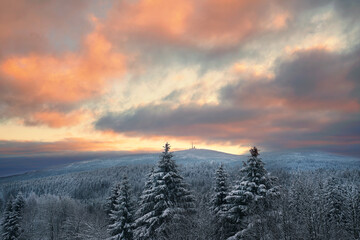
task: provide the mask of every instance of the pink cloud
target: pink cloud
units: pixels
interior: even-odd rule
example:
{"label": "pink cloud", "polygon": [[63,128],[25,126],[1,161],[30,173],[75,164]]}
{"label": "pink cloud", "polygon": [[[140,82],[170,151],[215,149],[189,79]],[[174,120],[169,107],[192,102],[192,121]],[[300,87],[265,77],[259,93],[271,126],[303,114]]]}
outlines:
{"label": "pink cloud", "polygon": [[276,1],[254,0],[255,1],[237,0],[202,0],[198,1],[184,0],[167,1],[163,0],[142,0],[134,2],[128,1],[123,1],[115,6],[113,10],[110,10],[106,25],[104,31],[114,38],[122,40],[125,42],[134,39],[141,39],[145,44],[147,40],[187,45],[202,48],[216,48],[236,45],[254,35],[263,32],[278,30],[285,27],[290,14],[283,11]]}
{"label": "pink cloud", "polygon": [[65,126],[64,122],[60,124],[55,123],[54,119],[56,115],[65,119],[70,120],[68,125],[74,124],[79,121],[74,121],[75,112],[68,114],[69,110],[63,113],[47,107],[48,106],[71,108],[75,105],[84,101],[90,100],[103,94],[111,79],[121,77],[126,69],[126,56],[114,50],[111,43],[103,36],[95,30],[86,36],[83,42],[83,48],[78,52],[71,52],[65,53],[59,56],[44,54],[32,54],[24,56],[16,56],[8,57],[0,62],[0,73],[2,77],[0,81],[0,85],[4,86],[1,100],[7,104],[5,114],[11,117],[25,117],[25,122],[39,123],[43,123],[53,127]]}
{"label": "pink cloud", "polygon": [[7,0],[0,1],[0,45],[2,46],[0,52],[0,58],[10,54],[28,54],[34,52],[56,52],[58,45],[53,42],[52,35],[56,34],[56,37],[59,37],[58,41],[63,42],[71,40],[76,41],[87,31],[91,29],[91,24],[87,21],[86,12],[89,9],[90,1],[78,0],[71,2],[71,4],[65,4],[59,1],[54,0],[42,1],[33,1],[19,0],[15,1]]}

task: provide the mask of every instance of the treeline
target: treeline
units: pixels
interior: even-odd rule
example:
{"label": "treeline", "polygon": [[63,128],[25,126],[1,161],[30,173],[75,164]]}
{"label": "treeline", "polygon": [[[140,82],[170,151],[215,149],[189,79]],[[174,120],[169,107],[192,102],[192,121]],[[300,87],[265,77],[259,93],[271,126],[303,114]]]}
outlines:
{"label": "treeline", "polygon": [[[221,165],[205,163],[176,166],[170,151],[170,145],[166,145],[157,166],[133,166],[99,170],[86,173],[79,173],[2,185],[0,198],[2,203],[2,234],[6,233],[5,222],[6,216],[16,216],[18,233],[15,239],[152,239],[296,239],[359,239],[360,225],[360,172],[356,170],[350,171],[333,171],[325,170],[298,172],[274,171],[271,176],[266,171],[256,148],[251,149],[251,155],[243,167],[231,168],[226,165]],[[6,214],[8,208],[14,208],[16,199],[23,196],[23,204],[18,214]],[[100,185],[95,184],[99,179]]]}

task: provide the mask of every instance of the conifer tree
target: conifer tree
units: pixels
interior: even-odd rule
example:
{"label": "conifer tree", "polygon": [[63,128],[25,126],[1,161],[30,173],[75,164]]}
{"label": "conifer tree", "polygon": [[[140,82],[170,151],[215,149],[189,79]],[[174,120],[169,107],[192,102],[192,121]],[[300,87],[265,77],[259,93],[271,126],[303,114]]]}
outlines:
{"label": "conifer tree", "polygon": [[3,234],[3,239],[6,240],[15,240],[19,239],[19,238],[22,233],[21,223],[23,211],[24,205],[25,207],[25,202],[22,193],[20,192],[17,196],[15,200],[11,197],[8,201],[4,214],[3,221],[2,220]]}
{"label": "conifer tree", "polygon": [[136,213],[135,215],[137,218],[135,222],[135,236],[137,236],[137,238],[148,236],[150,235],[149,229],[148,224],[149,226],[149,218],[150,218],[155,205],[154,195],[153,190],[153,183],[154,179],[153,175],[154,171],[154,168],[152,168],[147,177],[147,180],[145,184],[145,187],[140,197],[139,208]]}
{"label": "conifer tree", "polygon": [[5,240],[11,240],[12,238],[12,229],[11,222],[13,210],[13,198],[11,195],[9,199],[7,202],[5,210],[3,214],[2,225],[2,239]]}
{"label": "conifer tree", "polygon": [[211,210],[215,213],[213,214],[218,214],[226,202],[225,201],[225,197],[227,196],[228,192],[228,183],[227,181],[228,175],[224,169],[222,163],[217,170],[215,175],[215,179],[214,194],[212,199],[212,203]]}
{"label": "conifer tree", "polygon": [[[273,186],[273,178],[270,177],[264,167],[264,164],[259,157],[259,150],[255,147],[250,149],[251,155],[241,170],[242,174],[244,175],[225,199],[226,203],[226,218],[228,222],[228,230],[229,236],[233,236],[228,239],[239,239],[249,231],[249,216],[253,216],[257,214],[261,211],[265,211],[271,207],[271,200],[279,195],[278,188]],[[252,219],[251,221],[255,222],[259,220]]]}
{"label": "conifer tree", "polygon": [[106,213],[109,214],[114,210],[115,210],[116,200],[118,198],[120,189],[121,188],[121,184],[120,183],[116,183],[116,184],[112,186],[111,190],[110,197],[107,198],[106,207]]}
{"label": "conifer tree", "polygon": [[222,163],[217,170],[215,174],[215,181],[214,192],[211,203],[211,210],[213,214],[213,224],[214,228],[213,230],[213,234],[216,239],[223,239],[226,234],[226,229],[225,225],[226,223],[224,220],[223,213],[225,205],[226,207],[226,203],[225,199],[228,194],[228,175],[224,169]]}
{"label": "conifer tree", "polygon": [[109,239],[116,240],[133,240],[133,205],[131,199],[129,187],[129,183],[127,177],[125,176],[120,186],[116,200],[115,199],[114,210],[111,210],[110,217],[112,223],[109,227],[108,231],[112,237]]}
{"label": "conifer tree", "polygon": [[353,239],[359,239],[360,235],[360,190],[359,185],[358,185],[351,183],[346,186],[345,193],[345,207],[344,211],[345,219],[343,225],[346,230],[353,236]]}
{"label": "conifer tree", "polygon": [[338,225],[344,222],[344,218],[345,210],[344,212],[345,197],[343,192],[344,192],[341,188],[339,181],[335,178],[333,177],[327,181],[325,197],[327,201],[327,215],[329,219],[330,222],[336,225]]}
{"label": "conifer tree", "polygon": [[182,178],[178,172],[176,164],[172,158],[173,156],[170,150],[170,144],[166,143],[164,147],[164,151],[160,156],[157,166],[149,176],[145,189],[141,197],[141,201],[142,205],[137,212],[135,239],[168,239],[173,233],[179,229],[186,229],[191,223],[189,215],[194,212],[194,198],[188,189]]}
{"label": "conifer tree", "polygon": [[12,218],[11,222],[13,227],[14,237],[13,239],[18,239],[20,236],[22,232],[22,229],[20,224],[22,219],[23,211],[25,205],[25,201],[21,192],[19,192],[13,204]]}

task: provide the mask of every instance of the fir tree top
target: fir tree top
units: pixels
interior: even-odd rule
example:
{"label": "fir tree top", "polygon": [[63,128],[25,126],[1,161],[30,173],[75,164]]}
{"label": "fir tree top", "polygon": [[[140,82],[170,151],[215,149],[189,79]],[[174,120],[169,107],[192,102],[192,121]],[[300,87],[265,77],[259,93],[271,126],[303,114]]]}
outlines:
{"label": "fir tree top", "polygon": [[154,171],[156,172],[154,173],[162,172],[166,173],[170,172],[174,172],[177,173],[177,167],[175,163],[172,159],[173,155],[171,151],[170,153],[170,145],[167,141],[164,147],[163,145],[164,150],[160,156],[160,159],[158,163],[158,169]]}
{"label": "fir tree top", "polygon": [[170,145],[167,141],[166,144],[163,146],[164,150],[161,155],[162,158],[171,159],[173,156],[171,152],[170,151],[171,146]]}
{"label": "fir tree top", "polygon": [[259,154],[259,150],[255,147],[254,147],[249,150],[251,154],[250,158],[245,162],[243,167],[240,171],[246,174],[245,175],[242,179],[242,181],[247,181],[254,182],[257,184],[263,184],[266,180],[267,182],[267,172],[264,167],[264,164],[261,159],[257,157],[261,154]]}
{"label": "fir tree top", "polygon": [[260,156],[259,151],[256,146],[255,146],[248,151],[251,153],[252,157],[257,157],[259,154]]}

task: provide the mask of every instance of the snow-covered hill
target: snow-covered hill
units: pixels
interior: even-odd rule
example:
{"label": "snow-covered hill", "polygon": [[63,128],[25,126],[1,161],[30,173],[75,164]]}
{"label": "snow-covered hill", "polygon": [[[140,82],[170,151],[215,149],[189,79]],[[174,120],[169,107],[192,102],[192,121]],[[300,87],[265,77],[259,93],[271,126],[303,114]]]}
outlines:
{"label": "snow-covered hill", "polygon": [[[147,154],[132,154],[116,156],[96,156],[92,159],[89,155],[89,160],[75,161],[72,163],[60,165],[44,169],[31,171],[21,174],[0,178],[0,182],[7,182],[19,180],[25,180],[69,173],[88,171],[99,169],[109,168],[117,166],[136,165],[143,165],[145,164],[150,165],[154,164],[158,161],[160,153],[151,153]],[[174,153],[174,158],[178,164],[182,164],[206,162],[219,162],[227,163],[241,161],[246,158],[243,156],[234,155],[216,151],[201,149],[191,149],[189,150],[178,151]]]}
{"label": "snow-covered hill", "polygon": [[[360,169],[360,159],[352,157],[320,152],[265,152],[260,155],[266,164],[266,168],[270,170],[276,169],[295,170],[313,170],[321,168],[332,169]],[[63,165],[42,170],[28,172],[24,174],[0,178],[0,183],[38,178],[76,172],[90,171],[98,169],[110,168],[115,166],[136,165],[141,165],[145,164],[150,165],[154,164],[159,158],[159,154],[135,154],[120,156],[107,157],[95,156],[98,158]],[[214,163],[222,163],[233,166],[237,165],[241,166],[243,161],[247,159],[247,155],[234,155],[216,151],[203,149],[192,149],[174,152],[174,158],[179,165],[207,162]]]}
{"label": "snow-covered hill", "polygon": [[335,169],[339,170],[352,169],[360,169],[360,158],[353,157],[349,156],[340,155],[324,152],[312,152],[308,151],[306,152],[265,152],[261,154],[262,158],[267,165],[267,169],[276,169],[281,168],[287,170],[303,170],[328,169]]}

